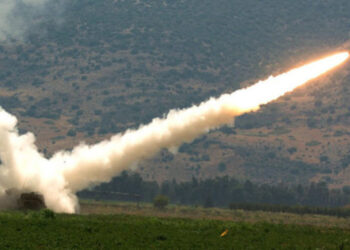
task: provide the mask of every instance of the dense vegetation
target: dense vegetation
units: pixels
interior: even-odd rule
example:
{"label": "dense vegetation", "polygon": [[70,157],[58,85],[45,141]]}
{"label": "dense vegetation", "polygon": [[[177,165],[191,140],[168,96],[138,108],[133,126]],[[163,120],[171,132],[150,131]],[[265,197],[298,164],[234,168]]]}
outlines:
{"label": "dense vegetation", "polygon": [[[80,216],[58,215],[51,217],[41,213],[0,213],[0,249],[7,249],[117,249],[233,249],[279,249],[283,248],[290,249],[306,249],[310,248],[343,249],[350,246],[348,240],[350,232],[346,230],[297,225],[271,224],[262,222],[253,224],[241,222],[206,220],[176,219],[120,215],[99,216],[99,215]],[[227,229],[227,234],[220,238],[220,234]]]}
{"label": "dense vegetation", "polygon": [[[255,184],[249,181],[241,182],[233,178],[226,176],[203,180],[198,180],[194,178],[189,182],[176,182],[175,180],[165,182],[160,185],[155,182],[143,180],[138,174],[130,174],[124,172],[119,176],[114,178],[110,183],[101,185],[96,187],[92,190],[87,190],[79,193],[80,198],[117,200],[128,201],[142,201],[151,202],[158,193],[169,197],[171,204],[201,205],[207,207],[217,206],[224,207],[230,206],[234,207],[241,204],[243,209],[243,204],[276,204],[293,206],[297,205],[317,207],[316,206],[332,207],[343,206],[349,204],[350,194],[348,189],[344,187],[344,190],[328,189],[327,184],[323,182],[317,183],[313,183],[308,186],[299,185],[295,186],[280,185]],[[261,209],[266,211],[269,206],[262,206]],[[250,209],[254,209],[254,205],[250,205]],[[275,209],[282,208],[277,206]],[[255,209],[259,209],[258,205]]]}

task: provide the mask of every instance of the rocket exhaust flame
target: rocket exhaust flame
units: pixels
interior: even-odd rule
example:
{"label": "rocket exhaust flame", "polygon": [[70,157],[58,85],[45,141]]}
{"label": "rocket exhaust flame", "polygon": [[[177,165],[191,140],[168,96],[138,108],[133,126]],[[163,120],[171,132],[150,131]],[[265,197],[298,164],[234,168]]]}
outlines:
{"label": "rocket exhaust flame", "polygon": [[322,59],[260,82],[247,88],[236,91],[230,94],[224,94],[218,98],[212,98],[207,101],[184,110],[172,110],[163,118],[155,118],[150,124],[141,126],[135,130],[129,130],[122,134],[117,134],[110,139],[94,145],[80,145],[74,148],[71,152],[63,151],[56,153],[51,159],[47,159],[39,153],[34,143],[35,139],[33,134],[18,135],[16,127],[16,118],[0,108],[0,157],[2,161],[0,168],[0,202],[6,199],[5,190],[15,188],[37,192],[43,194],[47,206],[57,212],[75,213],[78,208],[75,193],[92,185],[109,181],[117,174],[144,159],[151,157],[163,148],[175,149],[183,143],[190,142],[200,135],[225,124],[232,123],[233,118],[246,112],[257,110],[259,106],[276,99],[284,94],[334,68],[347,60],[349,56],[349,52],[343,52]]}

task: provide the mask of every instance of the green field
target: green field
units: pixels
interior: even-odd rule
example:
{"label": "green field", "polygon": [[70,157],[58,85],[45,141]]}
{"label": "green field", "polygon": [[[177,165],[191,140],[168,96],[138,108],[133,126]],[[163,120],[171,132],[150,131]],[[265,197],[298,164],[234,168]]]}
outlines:
{"label": "green field", "polygon": [[[111,204],[106,204],[111,214],[88,214],[88,210],[82,206],[82,210],[86,209],[85,214],[77,215],[52,214],[48,211],[32,212],[0,212],[0,249],[350,249],[350,227],[345,225],[336,226],[337,218],[327,216],[319,217],[328,220],[334,219],[333,224],[316,226],[312,222],[313,215],[303,216],[305,223],[309,222],[310,225],[302,225],[296,220],[294,224],[286,219],[292,215],[275,213],[280,222],[276,223],[268,222],[273,213],[253,212],[259,215],[259,219],[251,220],[253,213],[241,211],[232,211],[233,214],[239,212],[241,216],[238,221],[232,220],[232,215],[226,214],[227,218],[216,219],[182,218],[176,218],[164,215],[174,213],[171,207],[169,211],[161,211],[153,216],[122,214],[116,207],[115,214],[111,209]],[[220,237],[221,233],[227,229],[228,233],[224,237]],[[141,207],[139,213],[148,208]],[[209,209],[207,213],[213,213],[214,209]],[[128,206],[122,205],[131,209],[136,206]]]}

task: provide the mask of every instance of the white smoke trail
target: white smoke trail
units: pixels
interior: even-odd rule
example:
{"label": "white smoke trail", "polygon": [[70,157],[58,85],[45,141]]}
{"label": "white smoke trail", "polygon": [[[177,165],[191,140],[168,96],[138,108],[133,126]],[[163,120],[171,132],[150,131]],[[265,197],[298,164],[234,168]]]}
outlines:
{"label": "white smoke trail", "polygon": [[[69,189],[66,188],[66,183],[59,168],[53,168],[47,159],[39,153],[34,143],[36,139],[31,132],[24,135],[18,135],[16,127],[17,119],[0,108],[0,157],[2,164],[0,167],[0,197],[6,197],[5,191],[14,188],[24,191],[31,191],[38,192],[44,195],[47,206],[59,212],[69,212],[71,213],[75,211],[76,197],[70,193]],[[2,202],[0,206],[5,206]]]}
{"label": "white smoke trail", "polygon": [[[63,0],[56,1],[50,0],[0,0],[0,41],[5,41],[10,39],[14,39],[21,40],[25,37],[26,32],[34,27],[37,19],[43,15],[51,20],[58,20],[57,18],[62,11]],[[49,9],[47,4],[53,4],[54,8]],[[45,15],[48,11],[50,15]],[[41,35],[44,31],[40,31]]]}
{"label": "white smoke trail", "polygon": [[7,189],[14,188],[38,192],[44,195],[46,204],[50,208],[58,212],[72,213],[77,211],[77,200],[74,194],[78,191],[98,183],[110,181],[117,174],[144,159],[151,157],[163,148],[173,149],[185,142],[190,142],[200,135],[225,124],[232,123],[234,117],[243,113],[259,109],[260,104],[265,104],[283,95],[310,80],[315,78],[343,62],[348,58],[350,54],[346,52],[334,55],[288,72],[275,77],[271,77],[248,88],[236,91],[231,94],[224,94],[217,99],[213,98],[196,106],[182,110],[171,110],[165,118],[156,118],[150,124],[143,126],[136,130],[129,130],[122,134],[117,134],[110,139],[91,146],[87,145],[79,145],[70,152],[64,151],[56,153],[51,159],[47,159],[38,152],[34,144],[34,136],[30,133],[19,136],[16,129],[16,118],[5,111],[0,109],[0,157],[2,161],[0,168],[0,197],[5,195]]}

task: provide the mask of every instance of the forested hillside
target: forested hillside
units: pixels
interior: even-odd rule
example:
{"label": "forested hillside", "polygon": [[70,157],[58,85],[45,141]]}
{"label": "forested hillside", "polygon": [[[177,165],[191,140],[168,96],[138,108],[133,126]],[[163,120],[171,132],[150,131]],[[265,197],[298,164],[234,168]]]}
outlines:
{"label": "forested hillside", "polygon": [[[25,40],[0,42],[0,105],[19,118],[20,132],[31,131],[37,135],[39,148],[48,156],[57,150],[70,148],[82,141],[93,143],[109,137],[113,134],[144,124],[174,108],[183,108],[207,99],[251,84],[272,74],[277,74],[332,52],[350,48],[350,2],[345,0],[316,1],[312,0],[279,1],[237,0],[181,0],[171,1],[73,0],[66,3],[60,22],[49,22],[43,17],[28,31]],[[164,150],[154,159],[140,163],[138,171],[145,179],[159,181],[176,179],[183,180],[228,175],[261,183],[308,183],[312,181],[323,181],[337,188],[349,184],[350,119],[349,90],[349,66],[345,65],[341,70],[321,78],[271,104],[266,105],[258,112],[244,115],[236,120],[236,128],[225,127],[181,147],[177,156]]]}

